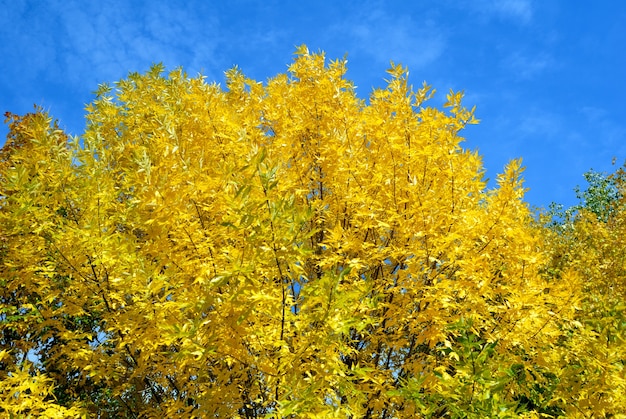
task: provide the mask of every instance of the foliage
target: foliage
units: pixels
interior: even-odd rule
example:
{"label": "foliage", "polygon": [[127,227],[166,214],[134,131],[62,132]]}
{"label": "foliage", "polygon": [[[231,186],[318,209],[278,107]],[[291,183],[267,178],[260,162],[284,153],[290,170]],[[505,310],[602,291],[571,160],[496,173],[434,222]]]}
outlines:
{"label": "foliage", "polygon": [[[560,213],[561,222],[547,223],[545,231],[546,249],[551,253],[546,271],[552,276],[558,278],[563,271],[574,269],[579,273],[583,281],[583,298],[577,308],[578,313],[572,327],[560,342],[562,367],[559,373],[559,390],[571,416],[590,417],[622,417],[626,411],[626,402],[623,396],[626,392],[625,368],[626,360],[626,318],[624,313],[626,297],[626,248],[623,243],[626,232],[626,172],[621,168],[611,175],[604,175],[591,171],[584,175],[590,185],[583,191],[577,188],[577,194],[581,201],[579,205]],[[544,221],[553,216],[553,212],[544,214]]]}
{"label": "foliage", "polygon": [[607,176],[591,170],[584,174],[585,179],[589,185],[586,190],[582,191],[576,187],[576,194],[581,202],[577,209],[593,213],[601,222],[607,222],[615,213],[617,209],[616,206],[620,201],[623,192],[619,190],[619,178],[612,176]]}
{"label": "foliage", "polygon": [[[12,379],[4,382],[1,408],[8,413],[22,397],[25,380],[43,406],[96,417],[316,417],[375,418],[426,417],[555,417],[571,411],[595,386],[621,386],[614,373],[602,383],[596,370],[603,364],[585,352],[594,328],[581,323],[584,284],[581,266],[564,263],[554,267],[555,254],[545,251],[545,236],[553,231],[536,225],[523,196],[521,161],[512,161],[498,178],[498,188],[486,191],[480,155],[461,147],[459,132],[476,118],[461,104],[461,92],[449,92],[444,112],[424,105],[434,92],[428,84],[414,92],[403,67],[392,64],[387,87],[373,91],[367,103],[357,98],[353,84],[345,79],[346,61],[330,62],[301,46],[289,70],[264,84],[246,78],[237,68],[228,72],[226,88],[156,66],[144,75],[133,74],[113,87],[102,85],[87,110],[87,128],[81,138],[69,138],[41,111],[21,117],[9,115],[10,135],[0,158],[0,196],[2,364]],[[580,358],[566,362],[565,349]],[[550,239],[567,241],[556,233]]]}
{"label": "foliage", "polygon": [[568,225],[579,215],[583,213],[594,216],[600,221],[606,223],[619,209],[615,206],[623,199],[623,169],[618,169],[614,174],[608,175],[604,173],[597,172],[592,169],[582,175],[588,184],[587,188],[583,190],[578,186],[575,189],[576,196],[579,201],[579,203],[565,210],[562,205],[555,203],[551,204],[549,210],[541,214],[544,222],[552,223],[552,227],[559,225],[563,226]]}

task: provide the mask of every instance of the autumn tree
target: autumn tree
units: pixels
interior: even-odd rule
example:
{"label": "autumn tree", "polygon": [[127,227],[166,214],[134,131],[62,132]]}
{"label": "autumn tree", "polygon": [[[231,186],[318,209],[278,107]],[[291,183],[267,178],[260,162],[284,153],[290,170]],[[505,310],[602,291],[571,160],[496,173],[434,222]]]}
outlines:
{"label": "autumn tree", "polygon": [[[562,269],[557,276],[545,273],[550,260],[542,236],[524,199],[521,161],[513,160],[498,177],[496,189],[487,190],[480,155],[461,146],[461,129],[476,121],[473,111],[462,106],[462,92],[450,92],[443,111],[425,105],[434,92],[426,83],[416,91],[409,85],[407,69],[392,64],[386,88],[373,90],[367,102],[358,98],[353,84],[345,78],[346,61],[326,62],[324,55],[300,48],[288,71],[262,83],[248,79],[236,68],[226,73],[226,87],[155,66],[145,74],[133,74],[112,86],[102,85],[87,110],[87,128],[79,138],[67,138],[42,111],[25,117],[10,117],[10,138],[1,160],[0,195],[2,309],[2,405],[3,411],[35,415],[36,403],[19,405],[37,393],[41,404],[93,417],[340,417],[347,418],[559,416],[570,401],[558,393],[561,345],[576,325],[582,286],[575,269]],[[33,383],[34,389],[26,392],[23,382]]]}
{"label": "autumn tree", "polygon": [[[31,359],[38,354],[41,360],[46,360],[45,349],[59,340],[58,331],[47,327],[38,309],[44,309],[45,294],[54,284],[48,283],[51,278],[45,271],[47,260],[43,237],[37,227],[49,213],[48,205],[55,205],[53,195],[39,196],[44,190],[40,189],[41,182],[55,171],[73,163],[68,160],[57,163],[53,160],[70,155],[66,148],[68,137],[50,123],[49,119],[39,110],[21,117],[6,113],[10,129],[6,142],[0,153],[0,269],[0,351],[0,411],[9,417],[80,417],[82,409],[68,399],[59,404],[54,401],[54,389],[63,385],[61,381],[55,381],[46,368]],[[29,231],[25,226],[30,222],[34,230]],[[45,172],[49,164],[52,172]],[[53,200],[48,203],[44,202],[49,198]]]}
{"label": "autumn tree", "polygon": [[558,391],[566,406],[568,414],[574,417],[622,417],[626,409],[626,402],[623,396],[626,392],[625,366],[626,362],[626,318],[624,314],[626,297],[626,248],[623,243],[626,232],[626,173],[623,167],[609,175],[593,171],[586,172],[584,176],[589,185],[584,189],[576,188],[579,204],[565,210],[554,207],[542,215],[546,230],[545,234],[546,248],[549,253],[547,273],[557,279],[565,270],[575,270],[582,279],[583,298],[576,307],[575,321],[561,341],[556,356],[561,362],[558,374]]}

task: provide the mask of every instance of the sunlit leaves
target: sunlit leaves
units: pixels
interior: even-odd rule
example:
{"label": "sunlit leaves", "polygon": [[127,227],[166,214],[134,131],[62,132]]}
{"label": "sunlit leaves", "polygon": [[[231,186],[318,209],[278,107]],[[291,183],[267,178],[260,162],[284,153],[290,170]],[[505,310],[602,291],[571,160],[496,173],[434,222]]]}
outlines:
{"label": "sunlit leaves", "polygon": [[[625,411],[626,407],[622,396],[626,390],[624,371],[626,332],[624,317],[624,300],[626,296],[626,252],[623,242],[625,231],[624,182],[624,172],[622,167],[611,175],[603,176],[595,172],[588,172],[585,177],[589,183],[587,190],[576,190],[581,203],[575,207],[557,213],[557,221],[545,222],[545,240],[551,256],[545,272],[549,275],[558,278],[574,271],[579,273],[584,294],[576,303],[578,315],[561,326],[567,331],[560,348],[558,376],[560,396],[565,401],[566,411],[572,415],[618,415]],[[554,211],[543,216],[549,218],[555,215]]]}
{"label": "sunlit leaves", "polygon": [[[473,109],[464,108],[461,92],[449,92],[444,111],[425,106],[435,92],[427,83],[414,92],[406,68],[392,63],[386,87],[372,91],[368,101],[357,98],[354,85],[346,78],[346,60],[331,61],[301,46],[287,72],[262,83],[249,79],[237,68],[226,72],[226,88],[176,70],[166,74],[162,65],[100,89],[87,110],[87,129],[80,139],[69,139],[42,113],[10,118],[11,138],[0,159],[1,206],[3,362],[17,378],[7,390],[21,385],[27,357],[34,360],[29,372],[55,391],[58,407],[104,417],[509,417],[526,412],[557,416],[566,399],[558,386],[572,377],[562,361],[564,348],[581,347],[594,336],[581,317],[581,270],[560,268],[558,277],[545,273],[550,260],[543,247],[543,230],[536,227],[524,198],[521,161],[513,160],[498,178],[497,189],[486,190],[480,155],[462,147],[459,132],[466,124],[476,122]],[[38,393],[51,402],[50,392]]]}

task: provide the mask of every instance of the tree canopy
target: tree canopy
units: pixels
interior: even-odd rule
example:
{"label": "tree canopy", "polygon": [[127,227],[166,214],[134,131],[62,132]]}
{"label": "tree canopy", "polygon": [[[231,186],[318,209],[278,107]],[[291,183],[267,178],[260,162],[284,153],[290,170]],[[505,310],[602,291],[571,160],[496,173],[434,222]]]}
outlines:
{"label": "tree canopy", "polygon": [[412,418],[417,417],[607,417],[625,412],[623,287],[625,271],[623,194],[606,219],[595,216],[594,208],[559,226],[538,220],[524,200],[521,160],[510,161],[492,189],[487,189],[480,155],[462,146],[461,129],[478,120],[462,103],[462,92],[449,92],[443,111],[426,105],[435,91],[426,84],[414,91],[406,69],[392,64],[385,88],[373,90],[367,102],[359,98],[346,74],[346,61],[327,62],[323,54],[300,47],[288,71],[262,83],[247,78],[236,68],[227,72],[226,87],[155,66],[145,74],[134,73],[112,86],[102,85],[87,110],[87,127],[80,137],[67,137],[44,111],[6,117],[11,129],[0,158],[0,411],[16,417]]}

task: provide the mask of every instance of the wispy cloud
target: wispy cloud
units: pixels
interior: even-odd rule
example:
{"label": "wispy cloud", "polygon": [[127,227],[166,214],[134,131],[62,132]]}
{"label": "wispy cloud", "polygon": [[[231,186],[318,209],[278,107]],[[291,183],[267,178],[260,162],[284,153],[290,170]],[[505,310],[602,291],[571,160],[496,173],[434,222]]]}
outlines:
{"label": "wispy cloud", "polygon": [[626,124],[622,121],[618,121],[612,118],[612,113],[608,110],[602,107],[584,106],[578,111],[584,121],[594,128],[593,137],[591,139],[595,144],[602,143],[606,149],[608,153],[612,153],[611,158],[615,156],[626,156]]}
{"label": "wispy cloud", "polygon": [[491,0],[490,5],[495,8],[496,13],[504,17],[515,19],[525,22],[532,20],[532,7],[529,0]]}
{"label": "wispy cloud", "polygon": [[531,0],[474,0],[466,6],[483,17],[488,19],[495,18],[511,21],[523,24],[529,23],[533,17],[533,6]]}
{"label": "wispy cloud", "polygon": [[503,59],[502,66],[509,74],[511,78],[520,79],[531,79],[539,75],[554,66],[555,62],[553,58],[548,53],[538,53],[528,54],[518,51],[514,51],[508,55]]}
{"label": "wispy cloud", "polygon": [[[144,9],[140,7],[132,8],[122,1],[113,6],[91,3],[81,3],[59,4],[59,17],[61,26],[66,32],[65,62],[61,65],[73,70],[70,75],[83,78],[87,74],[94,74],[102,80],[111,80],[119,77],[121,72],[136,70],[143,71],[148,63],[162,61],[170,65],[191,63],[197,66],[202,59],[209,64],[219,38],[218,34],[217,21],[206,17],[201,20],[193,10],[172,6],[164,2],[155,2]],[[201,44],[193,42],[199,37],[203,38]]]}
{"label": "wispy cloud", "polygon": [[[518,120],[519,126],[516,135],[520,142],[526,142],[530,140],[546,142],[550,142],[554,141],[559,142],[568,130],[566,125],[559,115],[553,112],[549,112],[544,109],[533,108],[526,111]],[[570,146],[563,143],[559,143],[565,149]]]}
{"label": "wispy cloud", "polygon": [[15,31],[12,37],[15,56],[10,58],[22,63],[25,70],[16,76],[26,80],[35,80],[42,77],[48,80],[62,80],[67,84],[93,89],[97,83],[116,80],[127,75],[127,71],[145,71],[151,63],[162,61],[171,66],[186,65],[198,68],[214,68],[213,62],[220,38],[217,18],[190,8],[174,6],[166,2],[151,2],[143,5],[126,2],[104,2],[51,1],[29,8],[24,7],[12,12],[13,16],[27,26],[28,30]]}
{"label": "wispy cloud", "polygon": [[367,9],[367,14],[358,14],[351,17],[350,21],[343,22],[333,30],[349,42],[349,51],[357,53],[365,53],[379,63],[386,64],[391,60],[407,65],[411,69],[420,69],[436,61],[443,53],[446,46],[446,39],[444,31],[440,30],[434,22],[422,21],[418,22],[407,16],[403,16],[397,11],[393,12],[380,6],[373,5]]}

